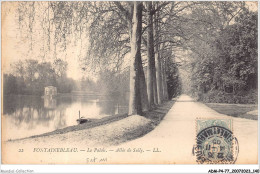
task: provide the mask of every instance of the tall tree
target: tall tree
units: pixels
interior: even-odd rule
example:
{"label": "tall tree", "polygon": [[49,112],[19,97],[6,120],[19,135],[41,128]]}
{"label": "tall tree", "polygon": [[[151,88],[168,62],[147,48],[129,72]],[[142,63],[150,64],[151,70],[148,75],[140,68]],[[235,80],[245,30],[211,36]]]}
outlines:
{"label": "tall tree", "polygon": [[[157,41],[158,42],[154,44],[155,46],[155,62],[156,76],[157,94],[158,100],[158,104],[161,104],[163,100],[163,87],[162,74],[163,76],[161,69],[162,69],[161,64],[161,59],[159,51],[160,45],[160,39],[158,36]],[[159,30],[159,11],[157,11],[155,12],[154,23],[154,35],[156,36],[158,34]],[[156,7],[158,8],[158,3],[156,3]]]}
{"label": "tall tree", "polygon": [[148,60],[147,67],[147,85],[148,99],[150,107],[154,107],[152,106],[158,103],[157,102],[155,95],[157,95],[157,87],[155,90],[154,86],[155,88],[154,84],[156,84],[156,77],[154,76],[155,70],[154,48],[153,29],[153,19],[152,2],[148,2],[150,1],[146,2],[147,10],[147,56]]}
{"label": "tall tree", "polygon": [[[19,25],[29,29],[25,31],[31,38],[35,35],[32,33],[36,17],[37,10],[41,11],[43,17],[40,22],[45,35],[44,38],[48,38],[47,43],[49,47],[43,46],[54,52],[54,58],[58,58],[57,52],[61,50],[66,51],[68,46],[73,42],[81,42],[82,52],[89,52],[85,55],[81,55],[82,65],[83,71],[87,68],[92,69],[93,67],[98,69],[107,68],[111,70],[119,70],[124,60],[126,54],[130,53],[131,60],[130,71],[130,89],[129,114],[141,114],[143,108],[147,110],[147,96],[145,79],[142,64],[140,49],[141,49],[142,13],[142,2],[55,2],[37,2],[33,3],[27,2],[25,3],[19,3],[18,14],[19,12]],[[82,43],[82,38],[89,38],[89,42],[84,45]],[[44,55],[50,54],[44,48]],[[50,44],[54,44],[54,46],[50,48]],[[34,48],[32,44],[31,49]],[[86,45],[90,47],[85,47]]]}
{"label": "tall tree", "polygon": [[142,3],[140,2],[135,2],[137,1],[133,2],[133,11],[132,20],[130,40],[131,49],[131,53],[130,74],[130,88],[129,109],[129,115],[136,114],[142,114],[141,92],[140,83],[139,76],[140,78],[141,65],[140,67],[141,61],[141,44],[142,24]]}

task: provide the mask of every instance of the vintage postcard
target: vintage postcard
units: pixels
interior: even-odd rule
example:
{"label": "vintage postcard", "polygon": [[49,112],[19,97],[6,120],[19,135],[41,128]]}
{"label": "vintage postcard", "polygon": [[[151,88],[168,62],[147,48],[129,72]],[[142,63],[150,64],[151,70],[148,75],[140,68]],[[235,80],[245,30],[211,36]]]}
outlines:
{"label": "vintage postcard", "polygon": [[258,164],[258,32],[258,1],[242,1],[100,1],[1,1],[1,44],[1,75],[2,79],[1,104],[1,146],[2,164],[199,164]]}

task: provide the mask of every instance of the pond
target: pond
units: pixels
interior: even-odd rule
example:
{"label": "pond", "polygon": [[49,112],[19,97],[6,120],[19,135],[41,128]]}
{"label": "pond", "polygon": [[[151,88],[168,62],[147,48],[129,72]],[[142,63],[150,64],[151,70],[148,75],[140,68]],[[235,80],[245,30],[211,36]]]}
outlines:
{"label": "pond", "polygon": [[77,125],[77,121],[76,121],[79,117],[79,112],[80,110],[80,115],[86,118],[95,118],[97,119],[112,115],[119,114],[127,113],[128,109],[127,102],[124,97],[116,96],[98,96],[92,95],[76,96],[70,95],[58,96],[55,98],[43,98],[39,96],[23,96],[14,95],[10,96],[4,96],[3,109],[2,127],[2,131],[6,133],[2,134],[3,141],[7,140],[27,137],[29,136],[36,135],[52,131],[69,126]]}

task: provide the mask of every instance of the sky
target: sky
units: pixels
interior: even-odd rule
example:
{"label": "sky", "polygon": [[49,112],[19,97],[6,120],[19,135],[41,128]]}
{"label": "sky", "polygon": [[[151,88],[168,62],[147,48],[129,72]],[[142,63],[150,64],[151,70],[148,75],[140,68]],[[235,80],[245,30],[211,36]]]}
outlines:
{"label": "sky", "polygon": [[[4,72],[10,72],[10,65],[15,62],[19,60],[32,59],[36,59],[40,61],[48,61],[52,62],[55,58],[54,51],[54,46],[50,46],[50,51],[42,51],[44,50],[48,50],[47,38],[44,34],[39,22],[41,18],[40,14],[36,13],[34,30],[32,37],[32,43],[31,40],[30,35],[26,35],[25,33],[21,33],[17,19],[16,11],[18,6],[16,2],[3,2],[2,7],[2,68]],[[80,79],[83,74],[79,66],[80,64],[79,60],[81,55],[83,55],[88,51],[82,47],[79,39],[78,41],[71,43],[67,45],[68,49],[65,52],[57,50],[57,58],[67,61],[68,65],[68,69],[67,76],[75,79]],[[87,44],[87,39],[82,36],[82,45]],[[53,41],[51,41],[50,45],[53,45]],[[30,48],[32,44],[32,49]],[[50,39],[53,40],[53,38]]]}

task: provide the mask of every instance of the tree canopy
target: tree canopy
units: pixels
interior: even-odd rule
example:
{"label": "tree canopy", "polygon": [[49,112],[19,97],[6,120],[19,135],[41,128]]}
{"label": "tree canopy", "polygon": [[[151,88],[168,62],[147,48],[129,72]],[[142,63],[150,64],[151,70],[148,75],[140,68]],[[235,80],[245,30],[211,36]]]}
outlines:
{"label": "tree canopy", "polygon": [[[129,114],[142,114],[142,111],[147,110],[180,93],[181,89],[194,95],[199,99],[207,101],[213,100],[212,94],[220,97],[212,101],[225,102],[242,102],[247,91],[257,90],[257,13],[249,9],[246,2],[226,2],[222,1],[206,2],[163,1],[155,2],[121,2],[117,1],[101,2],[90,1],[74,2],[58,2],[5,2],[4,4],[12,4],[16,11],[16,20],[20,37],[27,38],[28,50],[40,50],[40,60],[34,60],[30,57],[23,61],[15,64],[15,70],[6,83],[14,83],[14,78],[20,78],[29,86],[33,86],[38,79],[42,83],[53,83],[66,84],[66,72],[69,62],[80,59],[82,73],[95,70],[100,76],[99,82],[108,85],[109,90],[122,91],[116,84],[123,77],[128,80],[123,86],[127,84],[130,95],[129,100]],[[185,80],[181,80],[179,69],[186,72]],[[227,101],[222,97],[231,94],[234,98]],[[52,65],[46,61],[47,56],[53,60]],[[181,86],[180,82],[186,82],[191,85]],[[182,52],[182,56],[177,55],[177,52]],[[65,56],[66,61],[62,61]]]}

